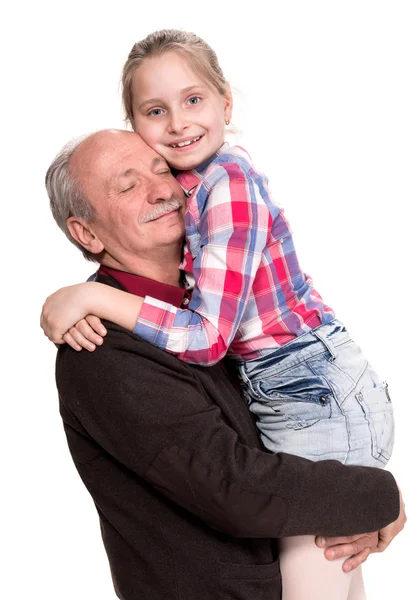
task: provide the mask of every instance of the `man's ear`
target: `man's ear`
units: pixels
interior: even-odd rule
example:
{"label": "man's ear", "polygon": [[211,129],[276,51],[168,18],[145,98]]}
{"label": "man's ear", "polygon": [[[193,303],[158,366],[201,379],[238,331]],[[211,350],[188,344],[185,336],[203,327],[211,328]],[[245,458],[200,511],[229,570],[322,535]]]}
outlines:
{"label": "man's ear", "polygon": [[93,254],[99,254],[104,250],[104,246],[100,239],[96,235],[91,225],[83,219],[71,216],[67,220],[67,226],[72,236],[80,245]]}

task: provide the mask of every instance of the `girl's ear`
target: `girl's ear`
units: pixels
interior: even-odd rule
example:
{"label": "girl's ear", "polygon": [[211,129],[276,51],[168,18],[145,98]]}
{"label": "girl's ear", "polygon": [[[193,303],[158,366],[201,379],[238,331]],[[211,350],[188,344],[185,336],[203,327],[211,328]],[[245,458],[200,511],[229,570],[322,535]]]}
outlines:
{"label": "girl's ear", "polygon": [[225,93],[224,96],[224,112],[225,122],[227,123],[231,121],[233,108],[233,100],[232,95],[231,88],[229,84],[227,84],[227,88]]}
{"label": "girl's ear", "polygon": [[67,226],[72,236],[80,245],[93,254],[99,254],[104,250],[104,246],[100,239],[96,235],[91,225],[83,219],[75,217],[69,217],[67,220]]}

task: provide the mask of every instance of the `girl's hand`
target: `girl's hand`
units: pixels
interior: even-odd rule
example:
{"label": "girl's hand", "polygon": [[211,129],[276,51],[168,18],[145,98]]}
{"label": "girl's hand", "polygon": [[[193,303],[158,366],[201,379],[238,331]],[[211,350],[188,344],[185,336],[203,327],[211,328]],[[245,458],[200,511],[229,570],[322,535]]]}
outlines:
{"label": "girl's hand", "polygon": [[47,298],[44,304],[41,315],[40,323],[45,335],[54,343],[60,344],[65,342],[64,335],[77,323],[91,313],[96,311],[90,309],[91,304],[96,305],[95,299],[100,295],[101,288],[106,287],[101,284],[94,282],[88,282],[62,288]]}
{"label": "girl's hand", "polygon": [[83,348],[91,352],[95,350],[97,345],[102,345],[103,339],[107,332],[106,328],[102,324],[99,318],[93,315],[87,315],[86,318],[81,320],[63,335],[63,340],[75,350],[80,352]]}

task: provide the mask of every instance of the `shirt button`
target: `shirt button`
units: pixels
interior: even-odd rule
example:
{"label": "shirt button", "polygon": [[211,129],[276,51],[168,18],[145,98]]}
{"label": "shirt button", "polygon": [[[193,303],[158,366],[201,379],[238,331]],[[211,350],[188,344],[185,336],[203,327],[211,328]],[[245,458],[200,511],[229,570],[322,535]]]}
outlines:
{"label": "shirt button", "polygon": [[189,300],[188,298],[184,298],[182,301],[182,304],[185,306],[189,304]]}

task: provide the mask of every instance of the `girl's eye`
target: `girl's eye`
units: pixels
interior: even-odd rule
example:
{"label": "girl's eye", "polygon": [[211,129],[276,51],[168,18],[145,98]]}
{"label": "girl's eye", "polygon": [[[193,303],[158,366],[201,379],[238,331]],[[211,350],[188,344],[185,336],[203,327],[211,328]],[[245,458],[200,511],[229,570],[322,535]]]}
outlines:
{"label": "girl's eye", "polygon": [[151,116],[161,116],[159,115],[163,114],[163,110],[159,108],[156,108],[149,111],[148,115]]}
{"label": "girl's eye", "polygon": [[194,97],[189,98],[188,103],[194,105],[198,104],[201,100],[202,99],[197,96],[192,96]]}

